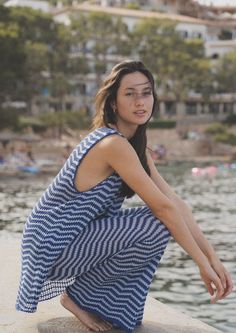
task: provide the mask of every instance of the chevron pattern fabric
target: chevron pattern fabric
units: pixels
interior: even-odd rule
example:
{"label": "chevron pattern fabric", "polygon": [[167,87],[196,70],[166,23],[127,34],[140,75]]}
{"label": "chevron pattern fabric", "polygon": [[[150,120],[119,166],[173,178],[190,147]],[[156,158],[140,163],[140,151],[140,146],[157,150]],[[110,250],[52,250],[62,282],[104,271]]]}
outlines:
{"label": "chevron pattern fabric", "polygon": [[154,216],[147,206],[125,209],[121,208],[124,199],[120,194],[121,179],[115,172],[107,178],[88,191],[78,191],[74,185],[74,178],[78,167],[84,157],[94,145],[108,135],[122,135],[114,129],[103,127],[97,129],[84,138],[71,154],[64,166],[37,203],[25,225],[22,242],[22,264],[20,284],[15,308],[20,311],[35,312],[39,301],[47,300],[60,294],[66,290],[67,294],[83,309],[97,314],[128,333],[133,332],[136,326],[141,324],[146,296],[155,271],[168,242],[170,234],[166,227]]}

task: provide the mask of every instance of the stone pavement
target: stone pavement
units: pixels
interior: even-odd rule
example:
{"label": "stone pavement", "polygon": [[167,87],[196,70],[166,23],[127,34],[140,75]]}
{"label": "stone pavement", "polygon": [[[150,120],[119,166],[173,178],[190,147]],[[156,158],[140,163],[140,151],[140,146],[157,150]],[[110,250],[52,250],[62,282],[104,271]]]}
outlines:
{"label": "stone pavement", "polygon": [[[19,239],[4,238],[0,238],[0,269],[1,273],[0,280],[0,333],[82,333],[87,331],[81,325],[78,320],[71,315],[60,305],[58,297],[46,302],[41,302],[38,307],[38,311],[34,315],[15,311],[15,301],[19,278],[20,264],[20,243]],[[135,331],[139,333],[220,333],[220,331],[215,329],[196,319],[190,317],[177,311],[150,297],[148,297],[145,308],[144,319],[143,324]],[[122,331],[115,329],[108,332],[121,333]]]}

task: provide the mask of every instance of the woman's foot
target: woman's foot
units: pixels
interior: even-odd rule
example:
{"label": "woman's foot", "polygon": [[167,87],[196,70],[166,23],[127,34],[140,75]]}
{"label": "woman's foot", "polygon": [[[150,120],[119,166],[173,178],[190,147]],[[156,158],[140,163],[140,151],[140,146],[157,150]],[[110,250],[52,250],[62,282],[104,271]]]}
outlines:
{"label": "woman's foot", "polygon": [[103,320],[96,315],[89,312],[83,310],[75,303],[73,301],[66,293],[62,293],[60,301],[62,305],[62,306],[75,315],[81,322],[84,326],[90,330],[97,331],[106,331],[112,329],[112,324],[104,320]]}

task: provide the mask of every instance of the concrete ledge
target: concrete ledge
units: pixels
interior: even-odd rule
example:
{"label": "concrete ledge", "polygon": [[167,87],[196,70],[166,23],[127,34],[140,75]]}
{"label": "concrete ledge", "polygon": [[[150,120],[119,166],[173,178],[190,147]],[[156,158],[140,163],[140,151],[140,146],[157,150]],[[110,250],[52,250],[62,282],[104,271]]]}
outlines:
{"label": "concrete ledge", "polygon": [[[37,312],[33,314],[22,313],[15,310],[15,303],[20,271],[20,239],[0,239],[0,265],[1,269],[0,290],[1,297],[0,300],[0,333],[83,333],[89,331],[84,329],[80,322],[70,315],[65,309],[61,307],[59,302],[58,297],[48,301],[40,303]],[[136,329],[136,333],[220,333],[220,331],[196,319],[190,317],[177,311],[150,297],[148,297],[145,308],[143,325]],[[120,333],[124,332],[117,329],[108,332]]]}

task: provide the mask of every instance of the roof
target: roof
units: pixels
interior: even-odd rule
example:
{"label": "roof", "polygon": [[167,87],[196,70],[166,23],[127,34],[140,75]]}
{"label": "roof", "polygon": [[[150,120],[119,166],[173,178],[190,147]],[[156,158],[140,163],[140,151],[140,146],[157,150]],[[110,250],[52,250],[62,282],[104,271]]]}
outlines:
{"label": "roof", "polygon": [[138,18],[143,19],[141,18],[146,18],[167,19],[172,20],[176,22],[188,23],[193,24],[203,25],[218,26],[236,26],[236,22],[223,21],[225,22],[219,21],[207,20],[195,18],[188,16],[173,14],[162,13],[149,11],[137,10],[113,7],[103,7],[96,5],[80,4],[75,6],[69,7],[65,7],[64,9],[55,11],[53,15],[56,16],[64,13],[73,11],[73,12],[77,11],[90,12],[102,12],[108,14],[125,17]]}
{"label": "roof", "polygon": [[236,13],[236,6],[204,6],[204,7],[209,9],[210,10],[214,12],[223,12]]}

